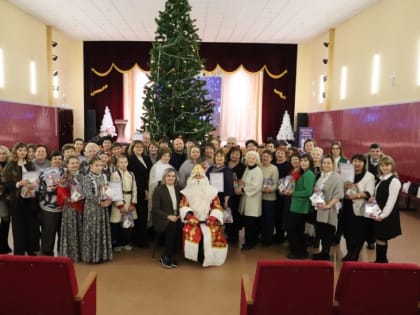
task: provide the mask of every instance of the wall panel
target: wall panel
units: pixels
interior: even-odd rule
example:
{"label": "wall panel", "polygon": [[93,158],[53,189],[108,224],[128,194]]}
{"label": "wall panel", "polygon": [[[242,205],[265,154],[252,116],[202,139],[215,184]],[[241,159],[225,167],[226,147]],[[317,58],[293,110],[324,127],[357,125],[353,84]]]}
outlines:
{"label": "wall panel", "polygon": [[396,160],[398,172],[402,178],[413,178],[420,181],[420,168],[416,160],[420,155],[420,102],[409,103],[342,110],[313,113],[309,113],[309,126],[315,128],[315,140],[324,150],[328,150],[333,140],[340,140],[343,146],[345,155],[349,158],[354,154],[367,152],[371,143],[380,143],[385,153],[390,155]]}
{"label": "wall panel", "polygon": [[5,101],[0,101],[0,124],[2,131],[0,134],[0,144],[4,145],[10,148],[17,142],[20,141],[30,144],[45,144],[50,150],[58,148],[57,108],[17,103]]}

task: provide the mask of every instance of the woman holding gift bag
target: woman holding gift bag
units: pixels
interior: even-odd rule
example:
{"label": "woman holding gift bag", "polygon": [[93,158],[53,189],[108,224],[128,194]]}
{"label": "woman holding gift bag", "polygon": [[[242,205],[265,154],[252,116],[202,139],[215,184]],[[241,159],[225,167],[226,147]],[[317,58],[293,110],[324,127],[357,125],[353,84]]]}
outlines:
{"label": "woman holding gift bag", "polygon": [[315,182],[315,176],[313,170],[314,165],[311,155],[305,154],[300,157],[300,166],[299,177],[295,184],[295,188],[291,195],[290,216],[289,214],[287,230],[290,250],[290,251],[287,257],[290,259],[305,259],[308,255],[305,244],[304,231],[306,218],[311,206],[309,198],[312,194]]}
{"label": "woman holding gift bag", "polygon": [[257,151],[248,151],[245,157],[247,167],[240,183],[240,187],[235,188],[235,193],[242,196],[239,205],[239,211],[242,215],[245,233],[245,242],[241,248],[243,250],[248,250],[254,248],[258,241],[258,228],[260,219],[262,212],[262,200],[263,172],[258,166],[260,163],[260,157]]}
{"label": "woman holding gift bag", "polygon": [[24,178],[31,172],[35,172],[35,167],[33,163],[28,160],[28,149],[25,143],[19,142],[14,145],[12,152],[12,156],[2,171],[2,182],[9,193],[10,197],[10,208],[12,219],[13,243],[13,251],[15,255],[25,255],[25,251],[29,255],[35,255],[35,252],[39,251],[39,236],[38,209],[35,198],[36,183]]}
{"label": "woman holding gift bag", "polygon": [[401,235],[400,217],[398,207],[398,197],[401,186],[401,183],[396,176],[396,165],[393,159],[389,156],[382,156],[378,163],[378,169],[379,181],[375,190],[375,199],[381,211],[381,212],[375,219],[376,257],[375,263],[387,263],[388,261],[387,257],[388,241],[389,240],[398,236]]}
{"label": "woman holding gift bag", "polygon": [[83,193],[85,197],[85,203],[83,217],[82,256],[82,261],[90,263],[99,263],[112,260],[113,256],[112,247],[109,214],[108,208],[111,204],[111,198],[106,193],[106,188],[108,184],[105,174],[102,173],[103,167],[103,163],[99,157],[93,157],[89,163],[89,173],[83,177]]}
{"label": "woman holding gift bag", "polygon": [[369,219],[364,216],[364,208],[368,199],[374,194],[375,184],[375,178],[373,174],[368,171],[366,167],[367,163],[367,158],[362,154],[356,154],[351,158],[355,173],[354,182],[345,182],[345,197],[343,200],[342,219],[343,225],[343,235],[346,241],[347,253],[342,260],[345,261],[357,261],[359,256],[360,251],[364,243],[368,236],[368,229]]}
{"label": "woman holding gift bag", "polygon": [[61,234],[59,250],[59,256],[64,256],[69,257],[75,262],[81,262],[81,241],[83,229],[83,224],[82,219],[84,207],[84,197],[82,187],[83,175],[80,170],[80,159],[76,156],[70,156],[66,162],[66,170],[62,176],[59,184],[57,188],[57,202],[58,206],[62,207],[62,211]]}
{"label": "woman holding gift bag", "polygon": [[332,156],[328,155],[321,159],[321,173],[315,184],[315,192],[318,193],[322,192],[323,198],[322,202],[314,204],[313,205],[316,211],[316,235],[320,238],[322,246],[321,252],[313,255],[311,259],[318,260],[329,260],[330,256],[329,253],[338,223],[338,209],[342,208],[337,206],[344,195],[344,184],[342,179],[339,174],[335,172],[335,165]]}
{"label": "woman holding gift bag", "polygon": [[130,252],[133,248],[131,244],[133,228],[134,228],[134,222],[137,218],[136,208],[137,200],[137,188],[134,173],[127,170],[128,160],[124,154],[117,157],[116,164],[117,168],[111,175],[111,181],[121,182],[122,195],[123,199],[114,201],[112,207],[110,220],[111,224],[111,230],[112,242],[115,252],[118,253],[123,249]]}

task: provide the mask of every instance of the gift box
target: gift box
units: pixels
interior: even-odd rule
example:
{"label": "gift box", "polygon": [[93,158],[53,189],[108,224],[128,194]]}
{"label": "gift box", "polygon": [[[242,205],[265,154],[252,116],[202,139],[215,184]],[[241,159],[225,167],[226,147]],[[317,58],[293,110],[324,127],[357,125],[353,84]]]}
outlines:
{"label": "gift box", "polygon": [[373,202],[367,202],[365,206],[363,215],[368,218],[376,218],[380,215],[382,211],[381,210],[377,204],[376,201],[371,201]]}
{"label": "gift box", "polygon": [[289,176],[284,177],[279,179],[279,185],[278,187],[279,193],[287,193],[285,192],[294,193],[295,183],[292,176],[289,175]]}
{"label": "gift box", "polygon": [[311,196],[310,198],[311,202],[314,207],[325,204],[325,197],[323,192],[321,191],[315,191]]}

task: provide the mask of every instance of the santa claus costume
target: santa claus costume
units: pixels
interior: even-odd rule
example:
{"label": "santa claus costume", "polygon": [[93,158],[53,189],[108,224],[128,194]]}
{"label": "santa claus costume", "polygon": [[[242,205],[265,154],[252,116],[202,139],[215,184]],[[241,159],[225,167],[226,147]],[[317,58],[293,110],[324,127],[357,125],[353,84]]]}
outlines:
{"label": "santa claus costume", "polygon": [[204,253],[203,267],[212,266],[220,266],[225,262],[227,254],[228,247],[221,228],[223,224],[223,209],[217,195],[218,191],[215,187],[210,185],[208,178],[205,176],[205,172],[201,165],[197,164],[193,169],[190,177],[187,181],[186,187],[181,191],[182,197],[180,205],[180,213],[181,217],[185,223],[183,229],[184,251],[185,258],[198,262],[200,241],[203,240],[203,255]]}

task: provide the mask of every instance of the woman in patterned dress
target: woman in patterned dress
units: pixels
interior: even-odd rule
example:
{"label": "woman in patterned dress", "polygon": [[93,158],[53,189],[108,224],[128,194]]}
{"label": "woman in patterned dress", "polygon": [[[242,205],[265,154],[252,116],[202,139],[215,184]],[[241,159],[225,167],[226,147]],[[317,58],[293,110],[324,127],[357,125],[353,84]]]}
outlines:
{"label": "woman in patterned dress", "polygon": [[70,257],[75,262],[81,261],[81,246],[82,230],[83,226],[82,219],[84,204],[82,188],[83,176],[80,171],[80,162],[78,156],[70,156],[67,161],[67,168],[61,179],[60,185],[57,189],[57,204],[63,208],[62,212],[61,235],[59,250],[59,256],[63,256]]}
{"label": "woman in patterned dress", "polygon": [[90,160],[89,165],[90,172],[84,176],[83,185],[83,193],[85,197],[85,203],[83,215],[82,257],[82,261],[90,263],[99,263],[112,260],[113,256],[112,252],[111,233],[110,228],[109,213],[107,208],[111,203],[111,199],[105,195],[105,190],[107,183],[106,175],[102,173],[103,165],[99,157],[95,157]]}

